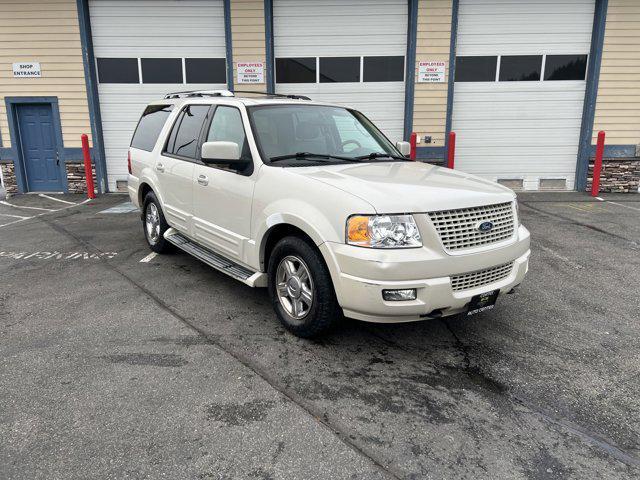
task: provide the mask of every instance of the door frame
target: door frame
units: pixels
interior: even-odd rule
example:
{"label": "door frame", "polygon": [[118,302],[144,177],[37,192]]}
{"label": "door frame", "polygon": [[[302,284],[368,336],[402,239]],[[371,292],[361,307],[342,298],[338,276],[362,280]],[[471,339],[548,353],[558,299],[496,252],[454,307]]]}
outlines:
{"label": "door frame", "polygon": [[68,193],[68,184],[66,172],[66,167],[58,99],[57,97],[48,96],[36,97],[27,96],[23,97],[5,97],[5,101],[11,144],[12,155],[14,159],[16,181],[18,186],[19,193],[26,193],[29,191],[27,181],[25,160],[21,144],[21,140],[19,132],[19,121],[17,109],[20,105],[39,104],[47,104],[51,106],[55,142],[59,160],[59,172],[61,180],[61,187],[63,192]]}

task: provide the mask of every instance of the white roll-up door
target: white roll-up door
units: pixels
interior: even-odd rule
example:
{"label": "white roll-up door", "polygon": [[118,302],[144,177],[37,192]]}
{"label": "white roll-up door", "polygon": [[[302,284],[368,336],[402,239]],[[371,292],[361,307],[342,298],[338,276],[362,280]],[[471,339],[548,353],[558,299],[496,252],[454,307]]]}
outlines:
{"label": "white roll-up door", "polygon": [[226,85],[224,14],[222,0],[89,0],[89,6],[93,44],[98,76],[98,84],[109,188],[115,191],[117,180],[127,180],[127,150],[138,120],[147,103],[173,91],[200,89],[225,89]]}
{"label": "white roll-up door", "polygon": [[529,190],[546,189],[573,189],[586,83],[586,72],[594,13],[594,0],[559,0],[553,3],[546,0],[460,0],[457,37],[456,66],[452,128],[457,134],[456,153],[456,168]]}
{"label": "white roll-up door", "polygon": [[296,93],[309,96],[314,100],[347,105],[363,112],[393,141],[402,140],[404,121],[404,88],[408,13],[407,0],[273,0],[274,50],[276,60],[276,92],[281,93]]}

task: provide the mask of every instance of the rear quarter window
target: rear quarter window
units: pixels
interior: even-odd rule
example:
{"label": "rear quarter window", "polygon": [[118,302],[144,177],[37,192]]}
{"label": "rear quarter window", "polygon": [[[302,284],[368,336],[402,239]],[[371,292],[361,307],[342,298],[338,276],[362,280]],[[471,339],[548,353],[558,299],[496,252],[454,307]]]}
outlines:
{"label": "rear quarter window", "polygon": [[131,147],[147,151],[152,151],[158,139],[160,133],[173,108],[173,105],[148,105],[143,113],[132,138]]}

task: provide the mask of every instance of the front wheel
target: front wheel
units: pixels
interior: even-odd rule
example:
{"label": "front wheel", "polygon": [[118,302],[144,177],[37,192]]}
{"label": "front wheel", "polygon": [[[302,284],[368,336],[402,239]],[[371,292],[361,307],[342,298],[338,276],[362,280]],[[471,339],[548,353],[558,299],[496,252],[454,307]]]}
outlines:
{"label": "front wheel", "polygon": [[143,207],[143,221],[145,237],[148,244],[152,251],[159,253],[167,253],[174,250],[172,244],[166,241],[163,235],[169,227],[166,221],[158,200],[152,191],[145,196]]}
{"label": "front wheel", "polygon": [[275,311],[281,323],[296,336],[307,338],[318,336],[330,330],[342,317],[342,311],[338,304],[329,272],[318,250],[299,237],[286,237],[277,243],[270,256],[268,267],[268,280],[269,294]]}

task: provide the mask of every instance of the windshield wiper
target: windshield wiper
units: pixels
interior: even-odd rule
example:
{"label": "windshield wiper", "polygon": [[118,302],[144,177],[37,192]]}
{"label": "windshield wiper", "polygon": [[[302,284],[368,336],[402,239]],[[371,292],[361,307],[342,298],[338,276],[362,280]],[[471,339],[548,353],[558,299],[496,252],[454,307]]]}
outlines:
{"label": "windshield wiper", "polygon": [[333,160],[337,160],[353,162],[358,160],[353,158],[333,155],[327,154],[322,154],[307,152],[296,152],[298,153],[285,155],[270,157],[269,160],[271,162],[277,162],[282,160],[295,159],[303,159],[307,158],[321,160],[325,160],[329,161]]}
{"label": "windshield wiper", "polygon": [[399,160],[408,161],[412,161],[408,158],[381,152],[372,152],[371,154],[354,157],[354,159],[360,161],[370,159],[368,160],[373,160],[379,158],[389,158]]}

